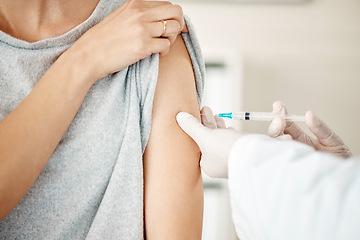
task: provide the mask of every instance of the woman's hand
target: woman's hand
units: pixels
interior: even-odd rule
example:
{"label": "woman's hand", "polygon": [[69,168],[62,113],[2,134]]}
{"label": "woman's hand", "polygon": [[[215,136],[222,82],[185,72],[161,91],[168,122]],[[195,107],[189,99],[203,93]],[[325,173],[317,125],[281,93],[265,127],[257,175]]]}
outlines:
{"label": "woman's hand", "polygon": [[88,66],[96,81],[112,73],[117,72],[138,61],[149,56],[154,53],[167,54],[171,45],[175,40],[177,35],[181,32],[187,32],[181,7],[167,2],[157,1],[129,0],[82,36],[73,46],[70,51],[76,51]]}
{"label": "woman's hand", "polygon": [[[286,139],[292,139],[304,143],[313,147],[317,150],[320,151],[331,153],[344,158],[348,158],[352,156],[351,152],[338,135],[337,135],[319,118],[312,112],[308,111],[306,114],[306,123],[308,127],[315,136],[317,138],[313,138],[309,136],[298,126],[295,123],[286,121],[281,117],[274,119],[269,128],[269,136],[277,138]],[[273,104],[273,112],[279,114],[279,117],[283,113],[288,114],[285,105],[281,102],[278,101]]]}

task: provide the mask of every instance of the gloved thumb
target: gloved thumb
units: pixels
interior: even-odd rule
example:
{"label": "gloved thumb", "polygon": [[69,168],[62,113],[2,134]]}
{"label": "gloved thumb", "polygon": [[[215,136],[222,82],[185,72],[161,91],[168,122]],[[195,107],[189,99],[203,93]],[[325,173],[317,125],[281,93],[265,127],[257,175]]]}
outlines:
{"label": "gloved thumb", "polygon": [[203,125],[200,121],[190,114],[185,112],[181,112],[177,114],[176,119],[179,125],[183,130],[186,133],[195,141],[200,148],[201,149],[211,131],[211,130]]}
{"label": "gloved thumb", "polygon": [[285,119],[279,116],[280,117],[276,117],[271,123],[268,130],[268,135],[271,137],[276,138],[283,135],[286,127],[286,123]]}
{"label": "gloved thumb", "polygon": [[285,119],[280,116],[282,116],[286,114],[286,109],[284,103],[280,101],[277,101],[273,103],[273,112],[274,114],[278,114],[279,116],[274,119],[271,123],[268,130],[268,135],[271,137],[276,138],[283,135],[286,127],[286,123]]}

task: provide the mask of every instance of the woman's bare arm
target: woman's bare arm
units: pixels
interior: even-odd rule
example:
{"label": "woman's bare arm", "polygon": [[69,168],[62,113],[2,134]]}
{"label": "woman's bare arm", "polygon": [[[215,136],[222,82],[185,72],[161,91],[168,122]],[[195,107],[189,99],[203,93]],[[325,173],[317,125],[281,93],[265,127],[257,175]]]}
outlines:
{"label": "woman's bare arm", "polygon": [[189,56],[182,38],[178,37],[167,56],[160,58],[160,65],[158,81],[154,100],[152,126],[150,138],[144,156],[145,202],[145,222],[146,236],[148,240],[177,239],[201,239],[202,226],[203,198],[202,179],[199,164],[200,152],[196,144],[181,130],[176,121],[176,114],[181,111],[187,111],[200,118],[193,70]]}
{"label": "woman's bare arm", "polygon": [[19,106],[0,122],[0,221],[12,210],[23,197],[39,175],[72,121],[92,84],[90,76],[84,73],[88,72],[83,65],[84,59],[79,56],[71,55],[66,54],[59,59],[41,79],[30,94]]}

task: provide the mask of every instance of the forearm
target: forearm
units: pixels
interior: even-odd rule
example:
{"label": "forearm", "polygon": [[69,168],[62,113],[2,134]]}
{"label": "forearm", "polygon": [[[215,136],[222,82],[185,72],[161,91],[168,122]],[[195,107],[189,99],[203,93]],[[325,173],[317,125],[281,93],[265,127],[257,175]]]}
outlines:
{"label": "forearm", "polygon": [[259,239],[349,239],[360,234],[354,223],[360,222],[360,209],[358,205],[360,181],[360,163],[356,160],[345,160],[331,155],[314,151],[311,147],[292,141],[281,141],[268,138],[264,136],[247,136],[236,143],[233,149],[229,164],[229,186],[231,195],[234,219],[240,238]]}
{"label": "forearm", "polygon": [[53,65],[39,81],[30,94],[6,117],[0,123],[0,220],[4,218],[17,204],[23,197],[35,181],[44,167],[71,123],[88,91],[94,81],[87,73],[81,62],[81,57],[71,53],[65,52]]}

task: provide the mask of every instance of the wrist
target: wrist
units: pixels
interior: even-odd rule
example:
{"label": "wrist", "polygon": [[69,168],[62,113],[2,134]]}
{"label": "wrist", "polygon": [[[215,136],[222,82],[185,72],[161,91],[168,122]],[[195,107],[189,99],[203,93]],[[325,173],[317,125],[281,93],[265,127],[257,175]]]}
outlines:
{"label": "wrist", "polygon": [[94,59],[91,55],[89,51],[84,47],[76,43],[60,56],[59,60],[70,70],[71,70],[74,75],[80,82],[80,83],[93,85],[97,81],[102,78],[97,73],[96,68],[96,64]]}

